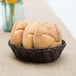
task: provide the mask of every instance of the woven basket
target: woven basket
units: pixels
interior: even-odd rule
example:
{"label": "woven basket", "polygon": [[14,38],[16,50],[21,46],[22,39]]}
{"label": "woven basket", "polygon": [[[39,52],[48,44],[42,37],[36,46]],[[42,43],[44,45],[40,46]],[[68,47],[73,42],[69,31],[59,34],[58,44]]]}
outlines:
{"label": "woven basket", "polygon": [[66,45],[66,43],[63,39],[62,41],[62,45],[52,48],[45,48],[37,49],[39,48],[27,49],[22,47],[18,47],[10,43],[10,39],[8,43],[16,57],[19,59],[30,62],[40,63],[44,63],[51,62],[57,59],[58,59],[61,54],[63,50]]}

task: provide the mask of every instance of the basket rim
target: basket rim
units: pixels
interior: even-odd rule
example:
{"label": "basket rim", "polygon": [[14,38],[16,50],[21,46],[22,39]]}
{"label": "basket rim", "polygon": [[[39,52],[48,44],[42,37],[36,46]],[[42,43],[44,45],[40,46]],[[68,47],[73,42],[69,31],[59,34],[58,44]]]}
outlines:
{"label": "basket rim", "polygon": [[[56,49],[60,47],[65,47],[66,46],[66,42],[63,40],[62,39],[62,44],[59,46],[47,48],[34,48],[30,49],[30,48],[19,47],[13,44],[12,45],[9,39],[8,44],[10,46],[11,46],[15,47],[19,49],[32,50],[33,51],[34,50],[38,50],[36,51],[41,50],[47,49],[45,50],[49,49]],[[48,50],[48,51],[49,51],[50,50]]]}
{"label": "basket rim", "polygon": [[40,49],[37,48],[29,49],[21,47],[18,47],[12,44],[11,45],[10,39],[8,43],[8,44],[17,58],[21,60],[27,61],[28,62],[39,63],[43,63],[52,62],[58,59],[61,54],[63,50],[66,45],[66,43],[63,39],[62,41],[62,44],[59,46],[51,48],[38,48]]}

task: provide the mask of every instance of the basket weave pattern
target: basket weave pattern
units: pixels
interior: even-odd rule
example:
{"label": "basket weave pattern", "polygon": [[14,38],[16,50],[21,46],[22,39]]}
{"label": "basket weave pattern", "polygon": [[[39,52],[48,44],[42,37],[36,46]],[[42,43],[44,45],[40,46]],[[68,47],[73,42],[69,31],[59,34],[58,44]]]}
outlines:
{"label": "basket weave pattern", "polygon": [[66,45],[66,43],[63,39],[62,41],[62,45],[58,46],[59,47],[50,48],[46,48],[36,49],[38,48],[34,49],[35,48],[31,49],[27,49],[22,47],[18,47],[10,43],[10,40],[8,43],[16,57],[19,59],[30,62],[41,63],[51,62],[57,59],[58,59],[61,54],[63,50]]}

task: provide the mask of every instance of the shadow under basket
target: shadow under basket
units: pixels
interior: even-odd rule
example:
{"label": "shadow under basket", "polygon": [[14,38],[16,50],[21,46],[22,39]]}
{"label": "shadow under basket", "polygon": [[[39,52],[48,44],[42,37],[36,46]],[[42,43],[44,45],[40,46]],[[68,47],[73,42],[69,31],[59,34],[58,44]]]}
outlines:
{"label": "shadow under basket", "polygon": [[40,63],[45,63],[54,61],[59,58],[59,57],[61,54],[63,50],[66,45],[66,43],[63,39],[62,41],[62,45],[56,47],[50,48],[45,48],[37,49],[39,48],[27,49],[22,47],[18,47],[12,44],[11,45],[10,39],[8,43],[16,57],[21,60],[29,62]]}

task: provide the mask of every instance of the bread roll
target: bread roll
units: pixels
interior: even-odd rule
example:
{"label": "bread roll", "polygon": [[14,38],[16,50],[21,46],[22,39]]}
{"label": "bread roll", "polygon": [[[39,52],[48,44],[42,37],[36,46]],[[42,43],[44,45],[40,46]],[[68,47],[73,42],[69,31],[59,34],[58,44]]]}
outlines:
{"label": "bread roll", "polygon": [[10,39],[11,43],[19,47],[21,47],[23,45],[24,48],[30,48],[28,49],[35,48],[47,48],[54,47],[58,46],[62,44],[61,35],[61,33],[57,25],[55,24],[54,24],[47,22],[33,22],[29,23],[25,21],[18,21],[20,22],[16,22],[13,27],[11,34],[11,38]]}
{"label": "bread roll", "polygon": [[41,24],[37,22],[31,22],[33,23],[29,23],[27,27],[24,31],[23,36],[23,46],[26,48],[34,48],[34,42],[33,44],[34,40],[34,38],[33,40],[34,32],[40,25],[41,27]]}
{"label": "bread roll", "polygon": [[13,27],[11,34],[11,38],[10,39],[11,43],[17,46],[21,47],[22,43],[22,39],[24,30],[26,27],[28,23],[29,22],[23,21],[18,21],[20,22],[16,22]]}
{"label": "bread roll", "polygon": [[34,37],[34,47],[37,48],[42,48],[55,47],[61,44],[62,43],[61,40],[61,34],[58,28],[57,29],[57,25],[53,24],[46,22],[48,23],[45,23],[40,27],[35,30]]}

